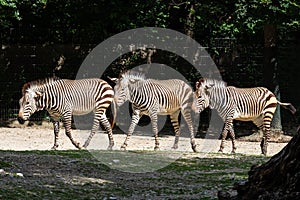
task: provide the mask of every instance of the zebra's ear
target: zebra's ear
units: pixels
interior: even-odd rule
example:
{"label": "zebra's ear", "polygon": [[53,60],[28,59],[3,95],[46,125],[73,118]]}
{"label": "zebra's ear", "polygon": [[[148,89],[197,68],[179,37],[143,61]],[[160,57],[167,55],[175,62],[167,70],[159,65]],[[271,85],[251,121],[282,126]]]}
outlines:
{"label": "zebra's ear", "polygon": [[133,84],[139,81],[140,80],[134,79],[129,79],[129,83],[132,84]]}
{"label": "zebra's ear", "polygon": [[205,91],[207,92],[211,91],[209,90],[215,85],[212,83],[208,85],[205,85]]}
{"label": "zebra's ear", "polygon": [[44,94],[42,92],[38,91],[36,91],[35,94],[37,96],[42,96]]}
{"label": "zebra's ear", "polygon": [[108,76],[109,79],[115,83],[120,79],[118,78],[112,78]]}
{"label": "zebra's ear", "polygon": [[196,89],[198,89],[200,85],[200,82],[198,80],[196,83]]}

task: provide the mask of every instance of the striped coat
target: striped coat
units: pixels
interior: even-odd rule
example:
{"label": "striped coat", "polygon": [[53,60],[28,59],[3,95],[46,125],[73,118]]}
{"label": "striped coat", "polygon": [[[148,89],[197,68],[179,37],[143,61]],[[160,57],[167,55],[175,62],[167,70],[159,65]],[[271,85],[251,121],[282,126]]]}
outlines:
{"label": "striped coat", "polygon": [[224,147],[224,142],[229,131],[232,141],[232,152],[234,153],[236,149],[235,140],[235,136],[233,126],[233,120],[249,121],[253,121],[255,125],[263,129],[264,135],[261,144],[261,149],[263,154],[267,154],[267,143],[270,136],[270,130],[271,124],[277,105],[280,105],[288,109],[294,114],[297,110],[289,103],[282,103],[278,101],[273,93],[266,88],[262,87],[246,88],[238,88],[231,86],[227,86],[225,82],[212,79],[201,79],[196,84],[195,99],[194,103],[198,113],[201,112],[207,107],[217,110],[219,114],[223,119],[225,123],[222,133],[222,140],[219,151],[222,152]]}
{"label": "striped coat", "polygon": [[[42,110],[47,110],[52,118],[54,125],[54,130],[55,138],[53,148],[55,150],[58,146],[59,120],[63,118],[66,134],[76,148],[87,147],[91,139],[99,127],[99,123],[102,124],[108,133],[109,141],[110,139],[109,149],[111,149],[114,144],[111,125],[105,115],[106,110],[111,104],[113,100],[114,92],[111,86],[106,82],[100,79],[90,79],[72,80],[52,78],[48,78],[42,80],[34,81],[24,84],[22,91],[22,97],[20,100],[20,108],[18,118],[19,122],[23,124],[25,120],[28,120],[31,115],[37,111]],[[89,113],[93,111],[95,115],[91,133],[82,147],[76,140],[74,140],[71,134],[71,125],[72,115],[83,115]]]}

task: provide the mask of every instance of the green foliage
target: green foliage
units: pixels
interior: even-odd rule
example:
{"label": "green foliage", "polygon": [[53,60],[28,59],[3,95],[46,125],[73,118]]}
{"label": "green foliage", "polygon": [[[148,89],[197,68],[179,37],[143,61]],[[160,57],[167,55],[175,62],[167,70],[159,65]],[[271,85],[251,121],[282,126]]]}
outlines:
{"label": "green foliage", "polygon": [[[300,8],[298,0],[226,0],[222,1],[216,0],[203,0],[199,1],[183,0],[170,0],[166,1],[158,0],[151,1],[139,0],[130,1],[116,0],[64,0],[0,0],[0,23],[2,51],[0,53],[0,69],[2,81],[0,97],[6,101],[16,100],[21,86],[24,82],[34,79],[38,76],[44,76],[52,73],[53,64],[59,54],[64,54],[67,58],[63,73],[74,75],[83,60],[93,47],[111,36],[126,30],[143,27],[166,27],[187,34],[188,31],[193,31],[193,36],[196,41],[207,48],[218,66],[222,66],[225,73],[229,74],[231,80],[238,81],[234,75],[233,67],[236,58],[242,53],[246,54],[245,59],[251,60],[248,64],[243,61],[236,72],[253,73],[247,76],[253,82],[262,73],[258,71],[261,67],[256,60],[252,61],[253,53],[257,57],[262,56],[257,54],[262,52],[259,46],[246,49],[258,40],[260,44],[263,40],[263,26],[267,23],[276,24],[280,39],[285,40],[293,32],[300,31]],[[173,55],[163,52],[169,59],[164,58],[157,52],[153,57],[157,62],[161,61],[174,67],[179,71],[189,74],[188,80],[194,80],[198,78],[193,72],[186,70],[184,61]],[[124,55],[121,59],[126,61],[122,67],[116,64],[114,68],[129,68],[146,62],[146,58],[142,58],[140,53]],[[236,44],[225,46],[216,42],[221,39],[232,41]],[[27,53],[21,50],[24,44],[31,46]],[[70,48],[61,49],[54,45],[70,45]],[[7,103],[2,101],[2,105]]]}
{"label": "green foliage", "polygon": [[212,38],[237,38],[244,37],[245,35],[250,35],[253,37],[257,37],[262,32],[264,24],[270,23],[272,24],[276,24],[281,35],[282,34],[295,30],[299,30],[300,26],[300,7],[296,0],[280,0],[276,1],[266,0],[257,0],[219,1],[215,0],[211,1],[206,0],[197,3],[196,12],[196,26],[195,28],[198,32],[199,38],[207,41]]}
{"label": "green foliage", "polygon": [[239,27],[244,30],[254,34],[262,30],[263,25],[268,23],[272,24],[276,24],[281,32],[285,32],[291,29],[299,29],[299,25],[300,17],[299,18],[300,11],[300,7],[295,0],[280,0],[276,1],[268,0],[255,0],[251,1],[245,0],[239,0],[235,5],[236,9],[234,13],[236,17],[235,18],[239,23]]}

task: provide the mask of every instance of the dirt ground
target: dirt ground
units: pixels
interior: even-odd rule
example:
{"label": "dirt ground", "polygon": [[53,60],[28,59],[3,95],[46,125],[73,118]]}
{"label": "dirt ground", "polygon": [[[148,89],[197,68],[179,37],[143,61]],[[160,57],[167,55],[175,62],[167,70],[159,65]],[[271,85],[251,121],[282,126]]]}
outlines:
{"label": "dirt ground", "polygon": [[[31,127],[25,126],[20,126],[16,124],[13,128],[0,127],[0,133],[1,137],[0,144],[0,150],[12,150],[16,151],[31,150],[50,150],[53,145],[54,139],[53,129],[50,125],[39,127],[41,126],[35,126]],[[127,150],[153,150],[154,144],[154,137],[137,133],[135,133],[130,139]],[[217,135],[209,138],[196,138],[197,150],[202,153],[217,152],[219,148],[220,142]],[[237,139],[237,153],[249,155],[258,155],[261,153],[260,148],[260,142],[251,142],[241,139]],[[93,137],[88,149],[106,149],[108,145],[108,136],[101,131]],[[69,139],[65,134],[63,129],[61,129],[58,150],[65,150],[76,149],[71,143]],[[168,135],[159,137],[160,143],[160,150],[171,150],[174,140],[174,136]],[[89,135],[89,130],[72,130],[72,134],[74,139],[83,144]],[[275,143],[270,141],[268,148],[268,155],[271,156],[280,151],[288,142]],[[192,152],[192,151],[188,137],[181,137],[179,141],[179,147],[177,151]],[[125,134],[114,134],[115,145],[113,149],[119,150],[125,138]],[[231,141],[227,139],[225,146],[224,153],[231,153]]]}
{"label": "dirt ground", "polygon": [[[217,153],[220,143],[217,137],[201,139],[196,137],[198,153],[192,153],[188,137],[180,137],[179,147],[174,154],[180,158],[192,159],[190,163],[172,171],[158,171],[168,164],[160,166],[148,173],[128,173],[122,169],[109,170],[103,165],[93,164],[84,152],[85,157],[77,157],[75,148],[64,133],[64,128],[61,131],[58,150],[75,150],[72,158],[72,151],[67,151],[68,157],[48,153],[39,155],[38,151],[26,153],[27,150],[50,150],[53,145],[54,136],[52,126],[45,126],[21,127],[16,124],[14,128],[0,127],[0,150],[5,150],[0,153],[0,163],[4,169],[0,169],[0,199],[43,199],[78,199],[121,199],[198,199],[202,197],[206,199],[216,199],[218,190],[224,190],[221,180],[230,180],[229,186],[237,178],[241,170],[247,171],[250,166],[244,167],[242,159],[246,159],[255,165],[260,159],[267,160],[263,157],[256,157],[261,154],[259,142],[237,141],[237,154],[254,155],[250,157],[236,156],[229,154],[231,150],[231,142],[227,140],[223,154]],[[126,165],[134,164],[145,157],[139,157],[138,149],[152,152],[154,145],[154,137],[136,133],[129,142],[127,150],[135,151],[134,157],[130,157]],[[99,132],[93,137],[88,149],[106,149],[108,145],[108,139],[106,134]],[[170,155],[175,151],[171,149],[174,141],[174,136],[160,136],[160,150],[165,151]],[[83,144],[89,134],[89,130],[72,130],[73,138]],[[269,143],[268,155],[272,156],[281,150],[288,143]],[[115,145],[113,150],[119,150],[125,138],[125,134],[114,134]],[[127,158],[112,158],[108,155],[111,161],[103,164],[107,166],[121,164]],[[218,184],[209,185],[210,179],[218,179]],[[118,151],[114,151],[115,155],[128,156]],[[155,165],[147,162],[157,158],[146,160],[145,166]],[[213,158],[219,159],[218,163],[211,164]],[[208,170],[198,168],[205,166],[206,161],[208,164]],[[231,164],[239,166],[226,169]],[[221,163],[225,165],[219,169],[217,168]],[[192,166],[191,170],[182,170]],[[161,190],[168,194],[162,195]],[[211,178],[215,174],[218,178]],[[207,177],[206,172],[211,176]],[[207,154],[212,152],[216,154]]]}

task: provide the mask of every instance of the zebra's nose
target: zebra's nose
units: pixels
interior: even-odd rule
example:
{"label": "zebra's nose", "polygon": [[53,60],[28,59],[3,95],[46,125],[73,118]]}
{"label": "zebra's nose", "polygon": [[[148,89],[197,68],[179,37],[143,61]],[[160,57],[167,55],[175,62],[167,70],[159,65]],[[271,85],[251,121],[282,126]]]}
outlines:
{"label": "zebra's nose", "polygon": [[25,120],[23,118],[19,117],[17,119],[20,124],[24,124],[25,122]]}
{"label": "zebra's nose", "polygon": [[17,119],[20,124],[24,124],[25,122],[25,120],[23,118],[23,113],[21,112],[19,112],[18,117]]}

